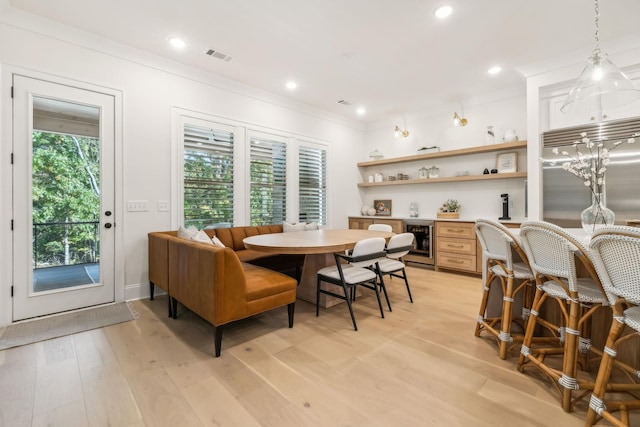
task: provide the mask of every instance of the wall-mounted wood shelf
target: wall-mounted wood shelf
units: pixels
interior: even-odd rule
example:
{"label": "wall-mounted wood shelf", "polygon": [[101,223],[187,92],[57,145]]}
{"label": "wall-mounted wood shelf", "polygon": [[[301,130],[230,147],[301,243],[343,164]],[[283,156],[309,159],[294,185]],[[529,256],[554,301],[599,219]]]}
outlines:
{"label": "wall-mounted wood shelf", "polygon": [[527,172],[517,172],[513,173],[500,173],[494,174],[472,175],[436,178],[418,179],[400,180],[377,182],[372,183],[364,182],[358,183],[358,187],[371,187],[386,186],[401,185],[424,184],[430,184],[450,182],[475,181],[488,180],[504,179],[523,178],[527,178]]}
{"label": "wall-mounted wood shelf", "polygon": [[[386,165],[431,159],[478,154],[519,149],[527,147],[527,141],[517,141],[513,142],[496,144],[460,149],[443,151],[432,153],[420,154],[408,156],[360,162],[356,165],[359,167],[369,167]],[[468,177],[455,177],[457,181],[459,178],[470,178]],[[411,181],[424,181],[422,180],[408,180]],[[495,178],[483,178],[486,179],[497,179]]]}

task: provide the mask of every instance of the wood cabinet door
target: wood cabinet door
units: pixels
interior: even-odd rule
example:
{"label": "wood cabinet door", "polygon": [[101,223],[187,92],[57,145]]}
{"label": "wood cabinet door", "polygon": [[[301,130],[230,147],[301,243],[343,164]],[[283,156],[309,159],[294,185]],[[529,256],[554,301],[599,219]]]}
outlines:
{"label": "wood cabinet door", "polygon": [[349,217],[349,228],[352,229],[367,229],[369,225],[373,224],[373,219],[365,218],[359,218]]}

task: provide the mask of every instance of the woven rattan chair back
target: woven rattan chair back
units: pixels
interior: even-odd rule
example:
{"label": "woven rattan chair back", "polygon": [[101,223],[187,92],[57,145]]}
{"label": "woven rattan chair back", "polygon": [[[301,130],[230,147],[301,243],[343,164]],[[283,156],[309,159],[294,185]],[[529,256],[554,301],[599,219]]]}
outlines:
{"label": "woven rattan chair back", "polygon": [[515,243],[514,238],[505,226],[499,223],[485,219],[478,219],[475,224],[476,234],[483,250],[483,254],[487,259],[491,259],[503,262],[506,270],[513,271],[513,262],[512,247]]}
{"label": "woven rattan chair back", "polygon": [[592,237],[590,245],[593,257],[594,265],[611,304],[615,303],[617,297],[621,297],[634,304],[640,304],[640,228],[634,227],[619,226],[603,228],[597,231]]}
{"label": "woven rattan chair back", "polygon": [[582,256],[587,256],[586,248],[569,235],[561,228],[551,223],[534,221],[527,221],[522,224],[520,230],[521,243],[529,261],[530,267],[535,273],[552,278],[566,279],[570,292],[578,293],[576,265],[575,261],[576,251],[580,252]]}

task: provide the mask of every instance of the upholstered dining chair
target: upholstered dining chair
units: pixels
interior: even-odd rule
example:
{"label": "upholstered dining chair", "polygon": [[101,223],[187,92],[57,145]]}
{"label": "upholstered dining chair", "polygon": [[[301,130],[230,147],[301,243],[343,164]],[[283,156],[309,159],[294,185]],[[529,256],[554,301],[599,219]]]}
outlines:
{"label": "upholstered dining chair", "polygon": [[375,224],[371,224],[368,226],[368,230],[379,231],[392,232],[393,230],[391,225],[387,224],[373,223]]}
{"label": "upholstered dining chair", "polygon": [[[593,426],[600,416],[615,426],[629,426],[629,410],[640,409],[640,399],[637,394],[640,390],[640,385],[636,381],[640,373],[633,367],[615,361],[620,344],[632,338],[637,338],[637,334],[623,334],[625,326],[640,334],[640,261],[640,227],[613,226],[600,229],[593,234],[590,244],[595,267],[612,308],[613,318],[590,401],[585,426]],[[636,379],[625,384],[612,386],[610,379],[614,364]],[[630,394],[627,399],[616,397],[607,398],[606,392],[610,390],[636,392],[636,396]],[[619,412],[619,418],[615,416],[613,412]],[[634,360],[638,360],[638,353]]]}
{"label": "upholstered dining chair", "polygon": [[[367,229],[373,231],[377,231],[392,232],[393,230],[392,226],[388,224],[384,224],[374,223],[369,225]],[[345,254],[348,256],[350,255],[352,250],[345,250]]]}
{"label": "upholstered dining chair", "polygon": [[[517,335],[511,333],[512,324],[517,320],[521,331],[524,332],[533,296],[533,286],[535,278],[529,266],[527,258],[517,241],[517,239],[508,228],[497,222],[486,219],[478,219],[475,224],[476,235],[482,247],[483,264],[483,289],[480,307],[475,330],[475,336],[480,336],[483,330],[496,337],[499,349],[499,355],[500,359],[506,359],[508,350],[521,343],[524,337],[523,332]],[[490,317],[487,313],[487,307],[492,289],[496,285],[501,287],[502,299],[502,307],[499,315]],[[522,295],[522,313],[519,319],[513,319],[513,310],[514,302],[518,295]]]}
{"label": "upholstered dining chair", "polygon": [[[336,266],[330,266],[320,269],[317,274],[316,297],[316,316],[319,316],[319,310],[320,294],[326,294],[346,301],[354,328],[357,332],[357,326],[352,305],[356,287],[361,286],[375,291],[381,317],[384,317],[379,291],[380,286],[384,289],[384,283],[378,283],[378,260],[385,257],[385,239],[381,237],[375,237],[358,241],[350,255],[346,255],[342,253],[334,253]],[[344,294],[342,295],[324,288],[320,285],[323,282],[341,286]],[[346,260],[349,264],[343,264],[341,260]]]}
{"label": "upholstered dining chair", "polygon": [[[596,309],[609,304],[593,267],[588,249],[563,229],[551,223],[540,221],[524,221],[520,228],[520,240],[536,278],[536,290],[519,357],[518,369],[523,373],[527,367],[535,366],[552,379],[561,396],[561,405],[564,411],[570,412],[576,400],[580,399],[593,389],[593,382],[584,378],[577,378],[578,362],[588,363],[588,355],[589,351],[601,354],[590,342],[590,320]],[[561,316],[561,324],[557,325],[541,316],[540,312],[543,304],[549,297],[557,302]],[[538,324],[543,326],[556,338],[557,345],[549,347],[532,346],[535,331]],[[550,355],[562,355],[562,367],[551,365],[545,358]],[[590,277],[577,277],[576,261],[581,262]]]}
{"label": "upholstered dining chair", "polygon": [[[403,260],[403,257],[408,254],[410,250],[414,248],[415,235],[412,233],[400,233],[392,236],[389,241],[386,247],[386,257],[379,260],[378,265],[380,276],[380,280],[383,281],[383,275],[400,278],[404,280],[408,295],[411,303],[413,303],[412,296]],[[390,312],[391,307],[387,298]],[[386,290],[386,285],[384,289]]]}

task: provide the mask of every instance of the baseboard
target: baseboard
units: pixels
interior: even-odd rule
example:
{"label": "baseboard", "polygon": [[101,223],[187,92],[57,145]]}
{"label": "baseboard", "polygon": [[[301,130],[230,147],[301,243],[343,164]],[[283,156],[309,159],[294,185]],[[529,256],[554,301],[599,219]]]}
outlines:
{"label": "baseboard", "polygon": [[[149,286],[148,282],[146,283],[133,284],[125,286],[125,301],[133,300],[148,299],[150,295],[149,290]],[[164,295],[166,292],[160,288],[156,287],[153,295]]]}

